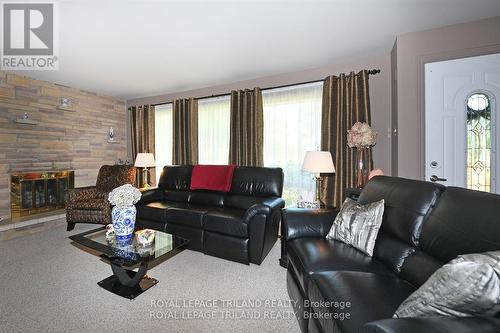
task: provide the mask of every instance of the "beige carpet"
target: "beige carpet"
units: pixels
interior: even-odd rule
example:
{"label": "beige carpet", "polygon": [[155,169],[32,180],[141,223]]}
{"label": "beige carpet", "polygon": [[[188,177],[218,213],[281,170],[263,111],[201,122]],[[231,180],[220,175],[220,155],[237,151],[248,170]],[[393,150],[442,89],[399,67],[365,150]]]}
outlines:
{"label": "beige carpet", "polygon": [[216,258],[187,250],[152,269],[148,274],[158,279],[160,283],[131,302],[99,287],[97,282],[111,275],[110,267],[98,258],[72,245],[67,236],[96,227],[78,224],[74,231],[66,233],[64,225],[51,230],[17,239],[0,241],[0,279],[1,283],[0,302],[0,332],[205,332],[300,332],[299,328],[288,301],[286,290],[286,271],[278,265],[279,243],[277,243],[262,265],[244,265]]}

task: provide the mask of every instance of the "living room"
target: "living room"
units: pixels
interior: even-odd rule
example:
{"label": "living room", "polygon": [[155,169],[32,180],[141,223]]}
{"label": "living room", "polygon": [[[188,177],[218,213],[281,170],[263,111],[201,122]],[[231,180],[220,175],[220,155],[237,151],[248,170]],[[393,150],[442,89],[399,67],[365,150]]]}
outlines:
{"label": "living room", "polygon": [[197,332],[500,332],[500,229],[496,218],[500,200],[500,156],[495,153],[500,141],[495,125],[500,89],[500,6],[498,0],[373,1],[365,0],[223,1],[82,1],[2,1],[0,95],[0,236],[2,295],[0,302],[0,332],[125,332],[143,330]]}

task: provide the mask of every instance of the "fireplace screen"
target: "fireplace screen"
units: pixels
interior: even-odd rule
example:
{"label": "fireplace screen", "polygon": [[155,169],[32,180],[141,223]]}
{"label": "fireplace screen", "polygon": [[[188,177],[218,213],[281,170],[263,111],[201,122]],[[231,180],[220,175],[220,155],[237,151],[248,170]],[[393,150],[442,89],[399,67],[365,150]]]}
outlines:
{"label": "fireplace screen", "polygon": [[38,172],[16,173],[11,175],[11,214],[12,218],[21,217],[44,212],[65,208],[67,192],[68,189],[74,188],[74,171],[56,171],[54,172]]}

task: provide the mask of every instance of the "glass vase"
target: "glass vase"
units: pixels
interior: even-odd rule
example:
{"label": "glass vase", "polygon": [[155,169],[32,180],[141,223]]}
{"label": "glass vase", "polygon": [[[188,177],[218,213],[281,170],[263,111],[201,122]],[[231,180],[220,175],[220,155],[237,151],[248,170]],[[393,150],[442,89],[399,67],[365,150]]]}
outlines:
{"label": "glass vase", "polygon": [[356,148],[356,184],[355,184],[357,188],[363,188],[366,184],[368,180],[369,153],[368,152],[369,148]]}

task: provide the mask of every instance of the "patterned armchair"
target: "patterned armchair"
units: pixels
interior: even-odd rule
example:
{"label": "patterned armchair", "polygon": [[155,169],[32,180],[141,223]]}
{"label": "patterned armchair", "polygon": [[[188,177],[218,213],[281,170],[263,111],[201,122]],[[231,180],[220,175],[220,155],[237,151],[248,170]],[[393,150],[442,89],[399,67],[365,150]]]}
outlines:
{"label": "patterned armchair", "polygon": [[114,165],[105,165],[100,168],[95,186],[78,188],[72,189],[68,191],[68,200],[66,209],[67,229],[69,232],[75,227],[75,223],[88,223],[101,224],[105,225],[111,223],[111,207],[107,199],[109,193],[115,188],[125,184],[130,184],[135,185],[136,179],[136,168],[132,166]]}

